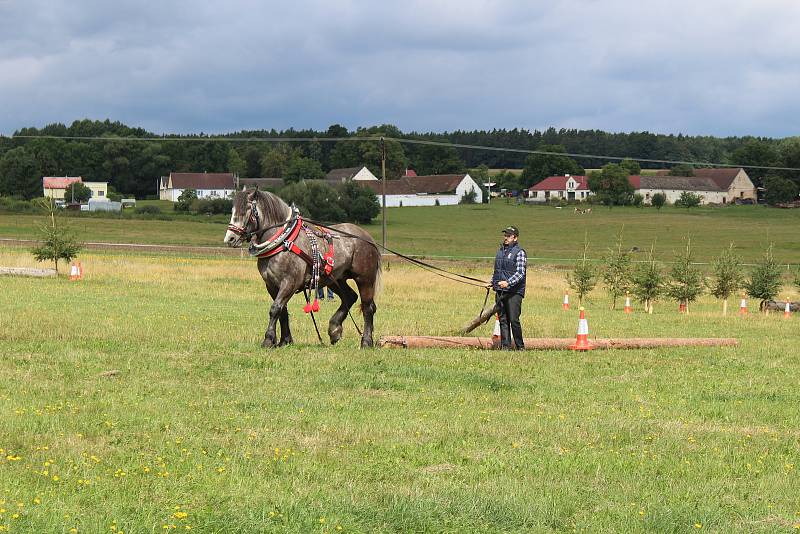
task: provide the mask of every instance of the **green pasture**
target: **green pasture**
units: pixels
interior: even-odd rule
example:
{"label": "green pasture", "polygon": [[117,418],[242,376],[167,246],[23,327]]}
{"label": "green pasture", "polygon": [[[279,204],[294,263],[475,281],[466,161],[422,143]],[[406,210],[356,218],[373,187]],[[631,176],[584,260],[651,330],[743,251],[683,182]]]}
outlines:
{"label": "green pasture", "polygon": [[[82,257],[85,280],[0,277],[0,531],[78,533],[187,531],[225,533],[280,532],[787,532],[800,527],[800,414],[798,316],[785,321],[780,314],[721,317],[719,303],[706,296],[687,315],[679,315],[673,302],[656,302],[654,315],[609,310],[606,296],[598,290],[587,303],[590,337],[735,336],[739,347],[589,352],[499,352],[456,350],[358,349],[355,330],[348,321],[341,345],[320,347],[296,297],[289,305],[297,345],[267,352],[259,348],[269,302],[252,260],[86,253]],[[377,305],[376,334],[453,334],[479,311],[485,293],[392,261]],[[450,222],[441,232],[439,246],[448,247],[463,233],[477,236],[479,249],[493,249],[498,225],[518,222],[531,251],[559,237],[555,224],[543,229],[520,214],[579,226],[565,237],[580,239],[587,220],[551,210],[495,206],[467,229]],[[532,267],[522,320],[526,335],[566,337],[575,334],[577,314],[561,311],[563,274]],[[28,253],[0,248],[0,266],[36,266]],[[401,209],[391,213],[395,232],[407,227],[414,212],[433,220],[431,212]],[[730,211],[689,215],[756,222],[756,214]],[[478,277],[489,276],[488,264],[461,262],[458,268]],[[408,234],[404,243],[421,251],[434,246],[432,228],[421,243]],[[776,213],[772,237],[795,216]],[[608,224],[602,236],[610,239],[612,219],[603,212],[593,222]],[[647,220],[636,211],[613,210],[625,219]],[[318,318],[324,325],[334,305],[326,301]],[[678,224],[680,213],[648,214]],[[783,293],[797,299],[797,291],[787,286]],[[469,207],[447,211],[460,217]]]}
{"label": "green pasture", "polygon": [[[613,208],[593,207],[591,214],[576,214],[570,205],[561,209],[547,206],[516,205],[512,200],[499,199],[488,205],[394,208],[387,210],[387,246],[403,253],[433,256],[493,256],[499,241],[499,230],[512,223],[521,229],[521,242],[536,263],[557,263],[564,259],[576,258],[582,250],[584,237],[589,238],[589,256],[598,260],[614,242],[616,234],[624,227],[625,246],[638,248],[637,258],[643,259],[650,246],[655,243],[656,257],[666,261],[671,260],[687,235],[691,236],[698,262],[710,260],[731,242],[736,244],[744,261],[752,263],[758,260],[770,242],[774,243],[777,260],[789,264],[800,264],[800,210],[783,210],[757,206],[706,207],[690,209],[666,207],[661,210],[650,208]],[[89,241],[209,246],[220,246],[228,218],[215,215],[204,220],[136,220],[88,217],[68,218],[80,239]],[[0,237],[34,239],[38,236],[37,223],[42,218],[32,215],[0,213]],[[380,217],[366,227],[377,240],[382,237]]]}

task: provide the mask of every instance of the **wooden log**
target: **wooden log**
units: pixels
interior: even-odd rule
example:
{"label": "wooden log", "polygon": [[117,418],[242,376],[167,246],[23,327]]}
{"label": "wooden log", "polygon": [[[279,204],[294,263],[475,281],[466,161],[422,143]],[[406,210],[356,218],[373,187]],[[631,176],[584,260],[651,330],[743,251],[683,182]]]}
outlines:
{"label": "wooden log", "polygon": [[[734,338],[630,338],[608,339],[590,339],[590,343],[597,349],[639,349],[669,347],[698,346],[737,346],[738,340]],[[430,336],[381,336],[378,342],[378,347],[395,348],[467,348],[492,349],[492,339],[487,337],[452,337]],[[524,338],[525,350],[569,350],[569,346],[575,343],[575,338]]]}
{"label": "wooden log", "polygon": [[[764,306],[766,310],[783,312],[785,309],[786,301],[780,301],[766,300]],[[800,302],[790,302],[790,311],[795,312],[800,311]]]}
{"label": "wooden log", "polygon": [[0,267],[0,275],[24,276],[41,277],[48,277],[57,275],[56,271],[53,269],[21,268],[7,267]]}
{"label": "wooden log", "polygon": [[479,326],[484,324],[490,320],[490,318],[498,312],[498,307],[496,303],[494,305],[483,309],[479,315],[476,318],[464,325],[461,332],[462,334],[466,334],[470,332]]}

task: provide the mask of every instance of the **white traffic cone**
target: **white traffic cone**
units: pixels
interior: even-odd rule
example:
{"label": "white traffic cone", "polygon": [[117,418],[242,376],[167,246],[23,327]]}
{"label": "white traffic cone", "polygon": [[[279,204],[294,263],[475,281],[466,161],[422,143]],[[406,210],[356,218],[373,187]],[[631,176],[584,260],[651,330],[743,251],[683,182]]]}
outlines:
{"label": "white traffic cone", "polygon": [[570,309],[569,298],[569,296],[568,292],[565,292],[562,305],[562,309],[566,311]]}
{"label": "white traffic cone", "polygon": [[72,263],[71,266],[70,271],[70,275],[69,280],[71,281],[75,281],[79,279],[79,271],[78,266],[74,263]]}
{"label": "white traffic cone", "polygon": [[746,315],[748,312],[746,300],[744,295],[743,294],[740,303],[739,314],[742,315]]}
{"label": "white traffic cone", "polygon": [[785,305],[784,316],[785,319],[789,319],[791,316],[791,305],[788,297],[787,297]]}
{"label": "white traffic cone", "polygon": [[501,342],[501,333],[499,319],[499,315],[496,315],[496,320],[492,336],[492,346],[496,348],[500,346]]}
{"label": "white traffic cone", "polygon": [[624,308],[624,313],[628,314],[632,313],[632,308],[630,299],[629,292],[626,292],[626,296]]}

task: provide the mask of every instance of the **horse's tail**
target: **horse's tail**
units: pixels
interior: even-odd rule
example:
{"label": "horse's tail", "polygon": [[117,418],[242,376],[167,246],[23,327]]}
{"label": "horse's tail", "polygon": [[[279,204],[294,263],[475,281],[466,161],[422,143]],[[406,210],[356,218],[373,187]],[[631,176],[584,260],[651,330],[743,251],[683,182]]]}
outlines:
{"label": "horse's tail", "polygon": [[380,253],[378,254],[377,267],[375,281],[374,293],[376,298],[380,294],[383,288],[382,273],[382,256]]}

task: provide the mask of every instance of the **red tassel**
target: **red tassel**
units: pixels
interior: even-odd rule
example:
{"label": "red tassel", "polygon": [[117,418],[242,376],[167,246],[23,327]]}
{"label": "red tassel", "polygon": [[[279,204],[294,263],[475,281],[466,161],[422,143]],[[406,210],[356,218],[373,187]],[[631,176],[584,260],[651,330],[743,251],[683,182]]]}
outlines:
{"label": "red tassel", "polygon": [[319,303],[317,298],[315,298],[311,307],[311,311],[316,312],[318,312],[320,308]]}
{"label": "red tassel", "polygon": [[312,304],[309,302],[303,307],[303,311],[306,313],[307,313],[311,312],[312,308]]}

